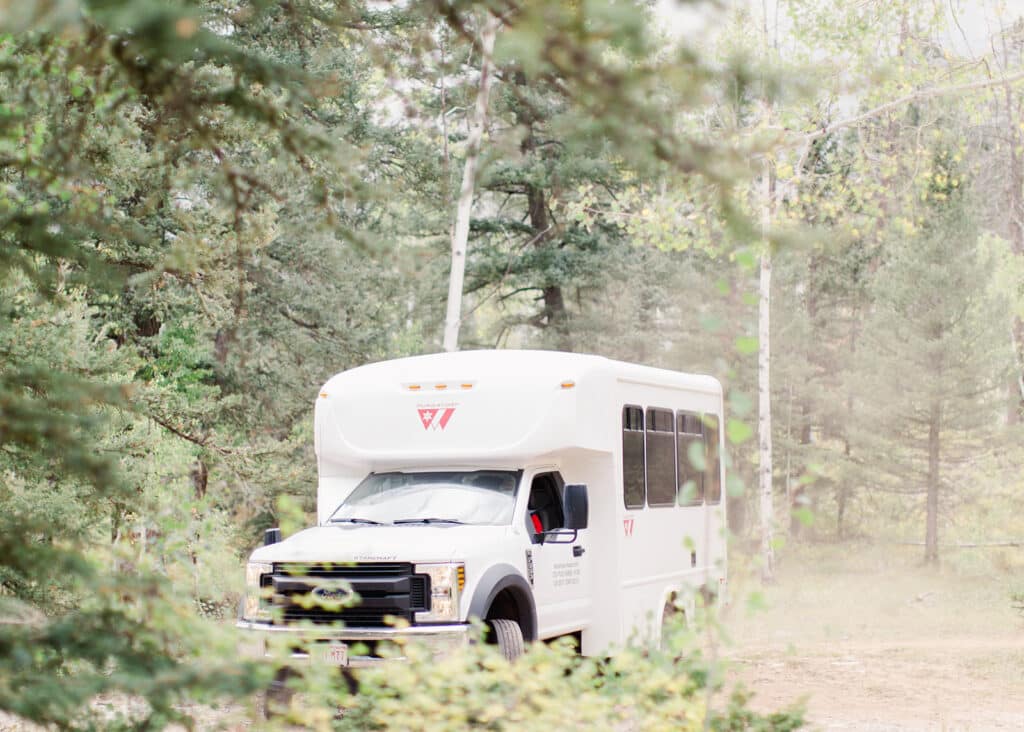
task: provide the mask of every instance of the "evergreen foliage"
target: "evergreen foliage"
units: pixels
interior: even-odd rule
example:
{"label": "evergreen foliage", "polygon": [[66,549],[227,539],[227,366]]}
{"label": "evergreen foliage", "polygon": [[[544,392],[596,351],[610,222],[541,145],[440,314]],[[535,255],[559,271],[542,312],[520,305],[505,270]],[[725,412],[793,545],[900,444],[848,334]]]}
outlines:
{"label": "evergreen foliage", "polygon": [[1012,363],[1009,339],[1012,311],[1004,297],[993,288],[998,252],[984,246],[973,218],[967,184],[948,150],[937,151],[924,192],[924,224],[917,236],[889,243],[886,261],[872,283],[875,306],[865,328],[864,347],[858,354],[864,365],[860,372],[866,382],[857,391],[863,401],[859,457],[868,485],[901,493],[925,494],[926,534],[925,561],[938,562],[938,532],[941,508],[958,489],[948,467],[981,459],[991,452],[1004,404],[1003,386]]}
{"label": "evergreen foliage", "polygon": [[[926,3],[907,0],[886,8],[799,0],[788,4],[793,35],[778,52],[791,66],[757,63],[749,10],[730,15],[718,40],[693,44],[664,36],[658,9],[631,2],[412,2],[388,6],[342,0],[21,0],[0,4],[0,672],[0,712],[57,729],[196,725],[194,706],[248,698],[267,686],[281,662],[240,661],[231,625],[242,580],[241,562],[263,527],[308,521],[316,492],[310,405],[321,383],[338,371],[378,359],[436,350],[441,335],[449,229],[479,64],[478,30],[485,12],[500,17],[495,82],[471,228],[464,344],[571,349],[720,377],[727,384],[731,523],[741,537],[757,460],[750,423],[757,347],[756,260],[763,233],[752,228],[750,177],[770,157],[775,174],[774,386],[777,495],[787,494],[793,535],[916,534],[927,510],[927,559],[938,558],[939,532],[986,525],[1019,483],[1019,461],[1004,423],[1020,403],[1013,339],[1023,317],[1021,251],[998,201],[1013,199],[1014,109],[1021,92],[1009,83],[999,104],[973,91],[960,107],[916,100],[815,139],[801,158],[790,137],[837,122],[852,93],[864,111],[950,78],[968,80],[985,64],[939,58],[941,22]],[[315,673],[295,683],[308,702],[289,721],[344,729],[564,723],[566,713],[611,728],[793,729],[801,714],[755,715],[742,695],[721,699],[717,664],[641,649],[604,664],[575,658],[565,648],[540,648],[513,667],[477,646],[464,655],[364,677],[364,691],[334,720],[345,679]],[[768,99],[779,124],[759,124]]]}
{"label": "evergreen foliage", "polygon": [[[470,53],[473,6],[419,4],[383,11],[341,2],[83,2],[24,3],[6,19],[0,43],[0,270],[3,312],[0,328],[0,471],[2,475],[2,653],[9,671],[0,685],[0,710],[56,727],[157,726],[187,718],[180,703],[242,694],[265,685],[271,670],[237,660],[227,637],[199,616],[231,616],[248,533],[278,510],[277,496],[293,493],[309,506],[314,465],[308,431],[309,396],[329,374],[360,362],[422,348],[419,305],[441,288],[417,280],[415,267],[370,256],[396,237],[423,237],[423,222],[437,219],[438,188],[405,192],[406,187],[434,178],[441,158],[415,127],[389,119],[389,74],[426,67],[439,25]],[[602,84],[636,92],[637,108],[620,117],[594,118],[612,135],[639,119],[655,124],[654,107],[641,100],[651,70],[604,62],[608,53],[640,56],[648,49],[633,9],[594,8],[592,24],[543,2],[512,9],[504,42],[526,73],[576,98],[582,119],[603,105]],[[668,148],[652,127],[644,153],[696,166],[705,153]],[[139,701],[119,722],[96,706],[103,697]]]}

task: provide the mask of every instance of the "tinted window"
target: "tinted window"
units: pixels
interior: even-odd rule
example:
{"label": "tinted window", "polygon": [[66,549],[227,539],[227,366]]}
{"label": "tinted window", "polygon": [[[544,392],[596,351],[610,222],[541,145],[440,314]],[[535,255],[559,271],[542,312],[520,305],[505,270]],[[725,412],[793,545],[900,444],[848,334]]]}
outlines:
{"label": "tinted window", "polygon": [[623,483],[624,503],[627,508],[643,508],[645,500],[645,466],[644,443],[644,413],[640,407],[627,406],[623,408]]}
{"label": "tinted window", "polygon": [[678,497],[679,505],[698,505],[703,502],[705,481],[704,476],[706,464],[706,451],[704,441],[704,425],[699,415],[694,413],[679,412],[676,421],[678,450]]}
{"label": "tinted window", "polygon": [[671,506],[676,504],[676,466],[675,443],[673,414],[671,410],[652,408],[648,408],[647,413],[646,445],[647,465],[647,501],[649,506]]}
{"label": "tinted window", "polygon": [[705,485],[707,503],[719,503],[721,496],[720,439],[720,425],[717,416],[706,413],[703,417],[707,455],[705,475]]}

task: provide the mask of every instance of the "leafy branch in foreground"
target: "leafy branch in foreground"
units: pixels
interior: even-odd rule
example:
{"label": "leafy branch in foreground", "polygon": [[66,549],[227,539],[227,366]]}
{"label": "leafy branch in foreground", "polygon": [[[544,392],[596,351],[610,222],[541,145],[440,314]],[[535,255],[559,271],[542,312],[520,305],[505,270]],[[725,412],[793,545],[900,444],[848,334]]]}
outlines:
{"label": "leafy branch in foreground", "polygon": [[[313,666],[287,682],[296,695],[275,709],[282,724],[298,724],[315,728],[344,730],[458,730],[480,728],[498,731],[533,726],[609,730],[621,729],[640,730],[655,729],[786,732],[803,726],[803,712],[798,706],[766,716],[749,710],[749,695],[741,689],[726,690],[720,679],[720,670],[696,648],[694,636],[677,625],[665,642],[666,649],[629,648],[608,659],[579,658],[571,641],[537,645],[511,665],[494,646],[480,643],[438,659],[421,647],[411,646],[401,651],[411,662],[358,672],[359,693],[348,697],[344,681],[334,669]],[[323,716],[341,703],[337,720]]]}
{"label": "leafy branch in foreground", "polygon": [[[96,698],[125,697],[140,706],[119,723],[149,728],[187,719],[182,702],[243,695],[268,681],[264,667],[237,665],[231,639],[197,618],[194,605],[229,606],[241,525],[262,520],[280,491],[307,492],[313,464],[307,421],[310,385],[327,374],[395,350],[421,350],[431,341],[398,327],[413,315],[394,265],[369,262],[369,243],[432,230],[414,216],[435,205],[417,186],[435,192],[441,145],[432,148],[422,129],[387,119],[394,70],[430,66],[438,23],[457,34],[474,4],[413,3],[381,13],[348,1],[73,1],[20,3],[0,36],[0,547],[2,651],[12,670],[0,685],[0,710],[60,728],[111,726]],[[671,134],[676,95],[696,92],[711,74],[691,55],[656,64],[644,13],[634,5],[572,6],[535,2],[486,8],[504,18],[506,118],[525,120],[539,103],[562,106],[561,124],[583,128],[589,141],[561,169],[588,181],[629,166],[652,176],[667,165],[704,174],[724,190],[735,156],[703,141]],[[576,265],[555,244],[536,254],[554,278]],[[538,137],[530,153],[540,162],[560,146]],[[588,166],[581,151],[598,149],[608,166]],[[573,230],[564,241],[584,249],[592,242]],[[437,289],[417,283],[412,290],[428,299]],[[614,102],[622,114],[604,114]]]}

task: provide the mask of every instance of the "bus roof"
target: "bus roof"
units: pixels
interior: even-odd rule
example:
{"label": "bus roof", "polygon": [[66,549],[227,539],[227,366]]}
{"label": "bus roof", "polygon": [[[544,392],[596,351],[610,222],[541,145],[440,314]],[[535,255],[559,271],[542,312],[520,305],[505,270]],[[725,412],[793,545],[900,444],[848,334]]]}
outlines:
{"label": "bus roof", "polygon": [[541,382],[573,380],[581,384],[588,376],[609,375],[622,380],[649,383],[721,395],[722,386],[715,377],[687,373],[622,362],[595,355],[541,350],[497,350],[491,349],[429,354],[371,363],[337,374],[325,384],[323,392],[338,388],[356,388],[361,384],[391,378],[397,378],[412,385],[419,384],[424,391],[434,388],[437,384],[458,381],[484,375],[493,382],[509,379]]}
{"label": "bus roof", "polygon": [[380,469],[414,465],[521,464],[524,460],[569,449],[612,452],[620,438],[622,397],[652,386],[664,394],[690,395],[719,410],[721,386],[715,378],[618,362],[598,356],[547,351],[483,350],[424,355],[369,364],[338,374],[322,387],[316,410],[316,446],[323,470],[325,461]]}

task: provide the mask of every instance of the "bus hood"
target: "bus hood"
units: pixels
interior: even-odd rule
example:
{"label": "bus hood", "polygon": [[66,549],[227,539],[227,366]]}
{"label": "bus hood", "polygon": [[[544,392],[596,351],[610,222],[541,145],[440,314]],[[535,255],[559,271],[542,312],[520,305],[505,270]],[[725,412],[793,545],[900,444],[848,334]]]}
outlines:
{"label": "bus hood", "polygon": [[433,525],[411,524],[396,526],[369,526],[340,524],[314,527],[302,531],[278,543],[259,548],[253,552],[250,561],[271,562],[334,562],[338,563],[361,562],[438,562],[462,560],[491,551],[505,538],[511,535],[511,526],[479,526],[444,524]]}

